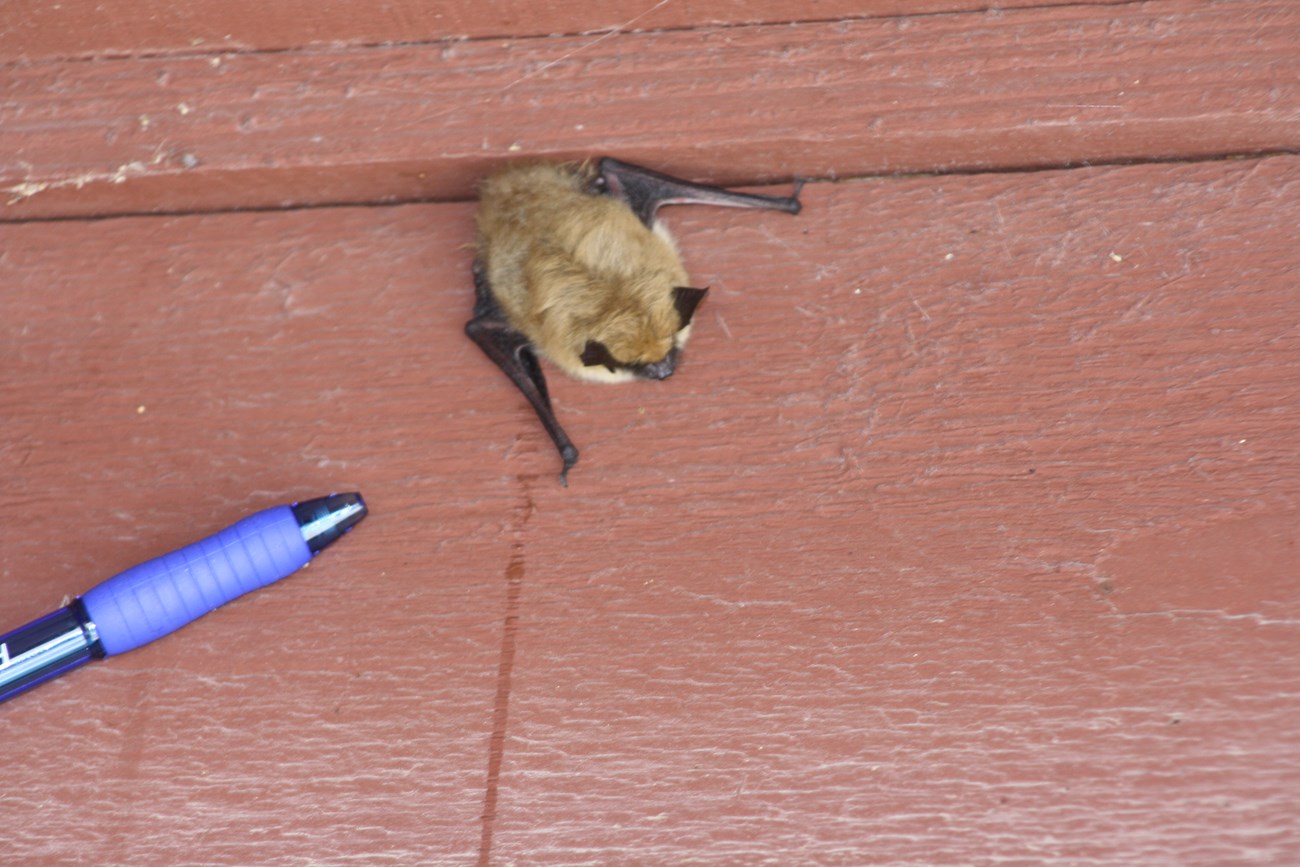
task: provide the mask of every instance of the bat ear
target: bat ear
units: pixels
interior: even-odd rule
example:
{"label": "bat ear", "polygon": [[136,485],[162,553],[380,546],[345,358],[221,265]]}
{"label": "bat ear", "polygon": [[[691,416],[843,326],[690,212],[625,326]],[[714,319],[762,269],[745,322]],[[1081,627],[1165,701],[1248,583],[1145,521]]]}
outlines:
{"label": "bat ear", "polygon": [[708,288],[701,289],[689,287],[674,287],[674,304],[680,318],[681,328],[685,328],[690,323],[696,308],[708,292]]}
{"label": "bat ear", "polygon": [[614,372],[619,365],[605,345],[598,341],[588,340],[579,358],[585,366],[591,366],[604,365],[610,372]]}

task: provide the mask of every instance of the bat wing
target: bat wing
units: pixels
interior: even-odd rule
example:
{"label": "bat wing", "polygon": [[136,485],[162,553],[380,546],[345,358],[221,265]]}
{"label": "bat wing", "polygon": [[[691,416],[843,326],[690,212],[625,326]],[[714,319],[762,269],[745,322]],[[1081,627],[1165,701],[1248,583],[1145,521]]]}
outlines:
{"label": "bat wing", "polygon": [[483,269],[477,262],[474,268],[476,299],[473,318],[465,325],[465,332],[505,374],[529,401],[556,447],[563,462],[561,482],[567,486],[567,473],[577,462],[579,453],[557,420],[550,400],[544,375],[531,343],[525,335],[509,325],[498,303],[492,295]]}
{"label": "bat wing", "polygon": [[694,183],[609,157],[604,157],[598,164],[597,189],[626,203],[647,227],[653,227],[655,215],[660,206],[674,204],[705,204],[718,206],[771,209],[797,214],[801,209],[798,194],[803,182],[798,180],[793,195],[786,197],[760,195],[733,191],[718,187]]}

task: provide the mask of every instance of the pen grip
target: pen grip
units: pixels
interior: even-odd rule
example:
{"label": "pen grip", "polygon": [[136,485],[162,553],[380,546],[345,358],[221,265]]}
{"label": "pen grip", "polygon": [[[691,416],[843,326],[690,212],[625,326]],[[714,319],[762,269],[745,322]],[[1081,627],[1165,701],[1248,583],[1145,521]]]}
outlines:
{"label": "pen grip", "polygon": [[108,656],[128,651],[169,633],[245,593],[271,583],[293,573],[311,560],[311,553],[290,506],[281,506],[258,512],[205,539],[122,572],[90,590],[81,599]]}

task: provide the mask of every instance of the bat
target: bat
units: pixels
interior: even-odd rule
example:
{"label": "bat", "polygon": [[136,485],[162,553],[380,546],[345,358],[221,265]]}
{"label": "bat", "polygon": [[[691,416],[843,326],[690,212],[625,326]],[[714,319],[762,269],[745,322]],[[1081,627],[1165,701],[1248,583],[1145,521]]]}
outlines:
{"label": "bat", "polygon": [[563,465],[560,480],[563,485],[580,454],[554,415],[539,355],[575,378],[604,382],[665,379],[674,372],[689,334],[692,315],[709,290],[691,287],[675,243],[655,214],[664,205],[693,204],[769,209],[799,214],[801,180],[790,197],[750,194],[694,183],[607,157],[594,164],[514,164],[488,177],[481,184],[474,266],[475,306],[465,332],[526,396],[559,452]]}

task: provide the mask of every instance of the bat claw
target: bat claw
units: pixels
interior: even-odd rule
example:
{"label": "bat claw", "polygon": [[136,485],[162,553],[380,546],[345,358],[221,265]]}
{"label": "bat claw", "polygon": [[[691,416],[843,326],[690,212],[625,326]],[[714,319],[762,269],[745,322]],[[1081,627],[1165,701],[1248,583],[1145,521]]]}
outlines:
{"label": "bat claw", "polygon": [[789,213],[794,214],[799,214],[802,208],[802,203],[798,198],[806,182],[806,178],[796,177],[794,180],[794,188],[789,198],[792,203]]}
{"label": "bat claw", "polygon": [[570,444],[561,448],[560,451],[563,462],[563,467],[560,476],[560,481],[563,487],[568,487],[567,477],[568,473],[578,461],[579,451],[572,445]]}

